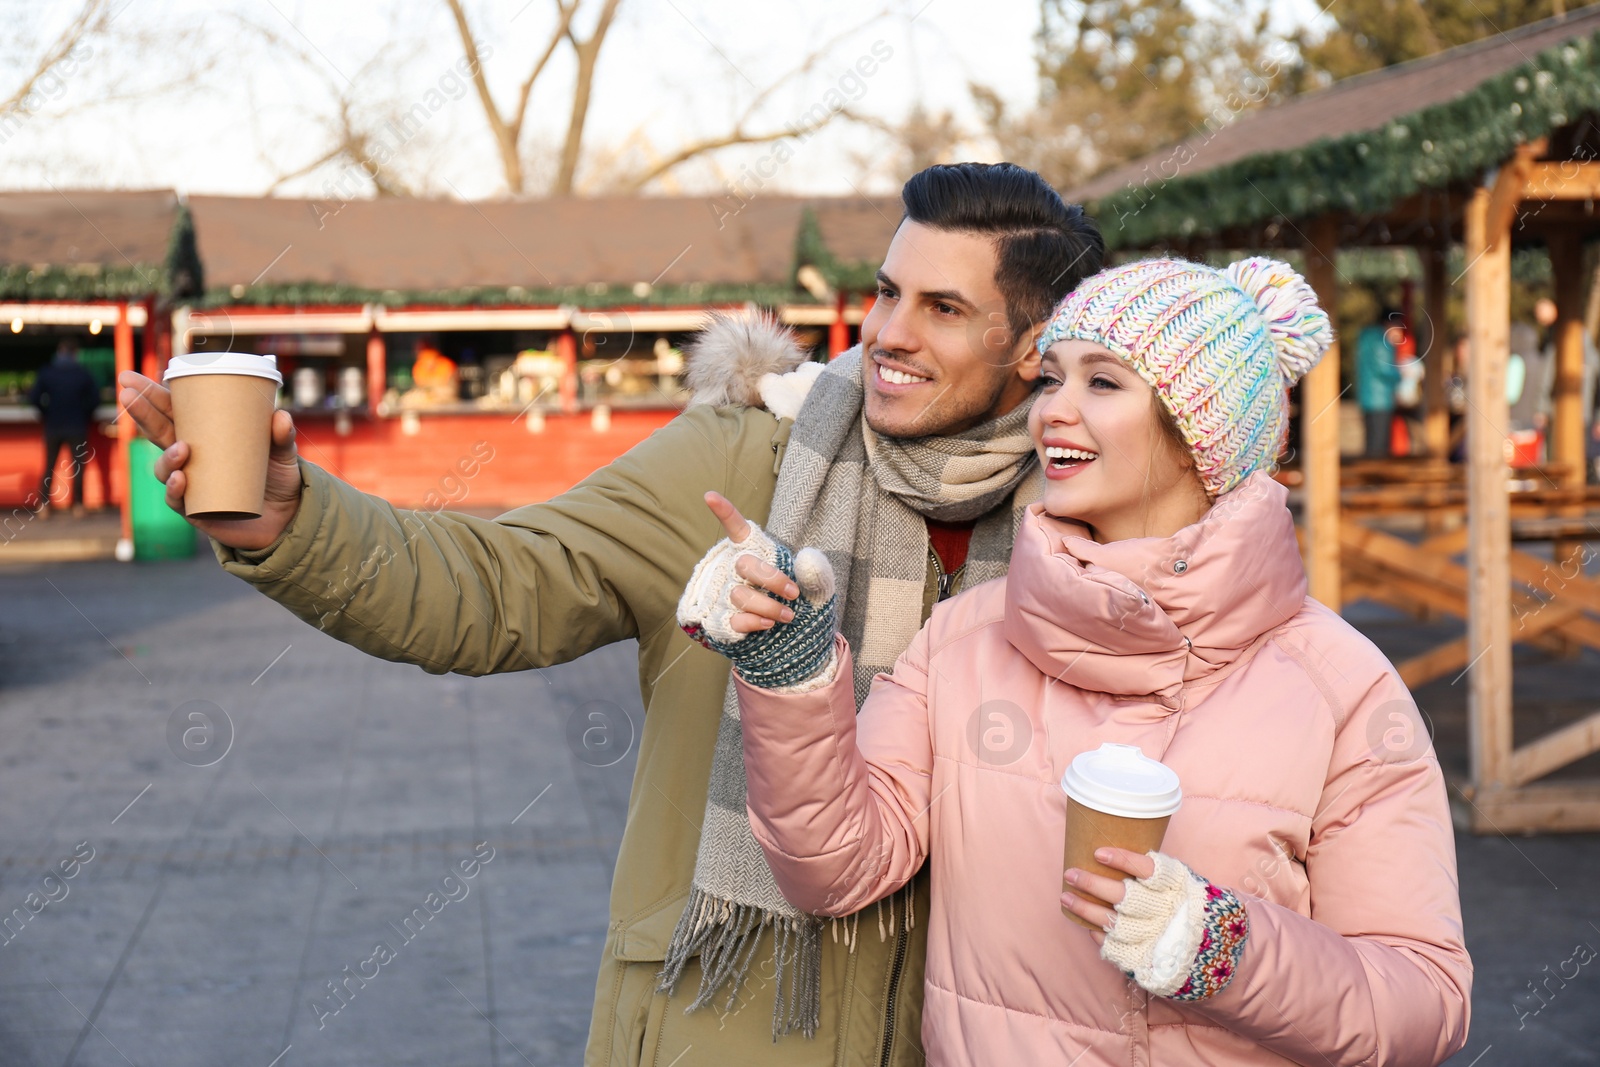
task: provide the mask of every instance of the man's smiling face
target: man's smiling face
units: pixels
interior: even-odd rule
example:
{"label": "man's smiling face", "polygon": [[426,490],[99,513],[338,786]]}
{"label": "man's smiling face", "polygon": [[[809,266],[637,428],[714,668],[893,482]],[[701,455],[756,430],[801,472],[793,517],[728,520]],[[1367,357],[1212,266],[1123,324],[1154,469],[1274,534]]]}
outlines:
{"label": "man's smiling face", "polygon": [[906,219],[897,230],[878,275],[877,300],[861,326],[866,421],[873,430],[890,438],[956,434],[1011,410],[1030,397],[1040,366],[1030,335],[1012,339],[1005,302],[995,282],[997,248],[994,236],[939,230]]}

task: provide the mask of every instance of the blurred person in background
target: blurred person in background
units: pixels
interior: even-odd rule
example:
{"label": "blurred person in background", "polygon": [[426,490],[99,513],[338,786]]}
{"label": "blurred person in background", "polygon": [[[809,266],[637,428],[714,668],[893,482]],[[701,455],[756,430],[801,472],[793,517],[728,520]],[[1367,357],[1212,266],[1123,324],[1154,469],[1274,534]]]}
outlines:
{"label": "blurred person in background", "polygon": [[88,435],[93,413],[99,402],[99,389],[91,373],[78,362],[78,345],[69,338],[60,342],[52,362],[41,369],[28,394],[28,401],[40,412],[45,448],[45,462],[39,490],[38,515],[49,518],[54,469],[61,449],[67,447],[72,463],[72,515],[80,518],[84,513],[84,471],[90,459]]}
{"label": "blurred person in background", "polygon": [[[1581,330],[1583,346],[1582,367],[1579,391],[1579,408],[1588,457],[1592,460],[1600,456],[1600,426],[1596,423],[1595,404],[1597,381],[1600,377],[1600,354],[1587,328]],[[1556,371],[1556,337],[1554,328],[1559,316],[1559,309],[1554,301],[1546,297],[1538,300],[1534,307],[1535,320],[1545,333],[1546,343],[1542,352],[1546,378],[1540,387],[1541,395],[1545,398],[1544,413],[1547,420],[1552,409]]]}
{"label": "blurred person in background", "polygon": [[1356,379],[1358,400],[1363,416],[1366,458],[1388,458],[1390,454],[1391,427],[1401,375],[1396,359],[1397,343],[1402,333],[1398,311],[1385,305],[1381,310],[1377,320],[1362,328],[1357,337],[1356,352]]}

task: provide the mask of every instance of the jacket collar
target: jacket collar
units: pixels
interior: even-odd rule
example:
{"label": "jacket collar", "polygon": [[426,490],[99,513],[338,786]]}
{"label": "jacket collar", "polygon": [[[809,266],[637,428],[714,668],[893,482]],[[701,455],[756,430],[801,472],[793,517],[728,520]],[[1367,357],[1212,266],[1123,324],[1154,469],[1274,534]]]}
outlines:
{"label": "jacket collar", "polygon": [[1037,503],[1029,507],[1018,531],[1007,582],[1004,628],[1006,638],[1044,674],[1084,690],[1122,696],[1142,696],[1176,709],[1182,688],[1232,664],[1264,634],[1294,617],[1305,601],[1307,585],[1283,486],[1260,470],[1218,500],[1203,518],[1169,537],[1132,539],[1103,545],[1090,539],[1085,525],[1048,516]]}

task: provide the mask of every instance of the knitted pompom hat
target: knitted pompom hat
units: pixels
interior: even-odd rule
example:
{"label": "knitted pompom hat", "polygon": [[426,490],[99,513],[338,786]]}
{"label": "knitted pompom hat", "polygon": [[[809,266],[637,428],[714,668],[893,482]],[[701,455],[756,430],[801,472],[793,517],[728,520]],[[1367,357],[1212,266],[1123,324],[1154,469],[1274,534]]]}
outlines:
{"label": "knitted pompom hat", "polygon": [[1334,340],[1331,324],[1306,282],[1285,263],[1267,258],[1249,258],[1219,269],[1179,259],[1150,259],[1109,268],[1085,280],[1063,299],[1036,344],[1041,355],[1056,342],[1077,339],[1090,341],[1124,360],[1152,387],[1173,416],[1193,454],[1201,482],[1214,499],[1232,489],[1257,469],[1272,469],[1286,442],[1288,425],[1287,389],[1313,367]]}

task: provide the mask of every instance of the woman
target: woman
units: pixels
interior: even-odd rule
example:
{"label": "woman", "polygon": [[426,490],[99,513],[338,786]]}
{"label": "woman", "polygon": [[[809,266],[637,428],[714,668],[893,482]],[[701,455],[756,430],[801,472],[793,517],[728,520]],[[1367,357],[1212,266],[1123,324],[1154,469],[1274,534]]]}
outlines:
{"label": "woman", "polygon": [[[941,604],[890,675],[879,677],[858,718],[851,698],[851,649],[832,635],[829,564],[813,549],[792,557],[713,494],[708,499],[731,533],[701,564],[679,609],[684,628],[736,662],[751,821],[781,890],[816,915],[845,916],[894,891],[931,857],[933,876],[923,1035],[930,1064],[1437,1064],[1465,1044],[1472,970],[1462,939],[1451,824],[1441,772],[1408,691],[1382,653],[1331,610],[1309,598],[1284,488],[1270,476],[1287,431],[1287,392],[1332,342],[1331,326],[1304,282],[1281,262],[1252,258],[1221,271],[1178,260],[1139,261],[1092,277],[1065,299],[1038,340],[1044,382],[1029,421],[1048,487],[1020,527],[1008,575]],[[1131,744],[1177,771],[1185,795],[1158,852],[1097,851],[1122,881],[1060,867],[1065,801],[1058,782],[1073,757],[1107,742]]]}

